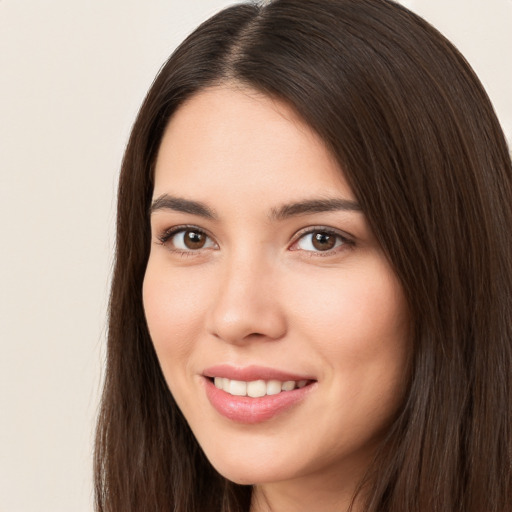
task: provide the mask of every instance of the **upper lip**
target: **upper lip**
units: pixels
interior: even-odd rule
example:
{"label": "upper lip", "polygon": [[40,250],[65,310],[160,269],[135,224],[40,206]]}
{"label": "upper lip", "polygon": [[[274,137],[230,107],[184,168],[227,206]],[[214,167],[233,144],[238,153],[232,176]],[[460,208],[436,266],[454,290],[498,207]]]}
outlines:
{"label": "upper lip", "polygon": [[231,380],[247,381],[248,382],[258,380],[299,381],[302,380],[317,380],[309,375],[299,374],[268,367],[253,365],[242,367],[233,366],[228,364],[220,364],[206,368],[203,372],[203,376],[211,378],[220,377],[227,378]]}

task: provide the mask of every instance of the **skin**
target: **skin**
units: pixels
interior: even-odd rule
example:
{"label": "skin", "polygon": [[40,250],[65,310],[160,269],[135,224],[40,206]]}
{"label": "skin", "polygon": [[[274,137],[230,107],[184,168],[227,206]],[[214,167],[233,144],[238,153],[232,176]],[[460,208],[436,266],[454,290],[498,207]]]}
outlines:
{"label": "skin", "polygon": [[[143,299],[149,329],[167,384],[211,463],[222,475],[238,483],[255,485],[252,511],[326,511],[347,509],[357,484],[403,402],[410,346],[407,307],[400,285],[360,210],[313,211],[276,219],[275,212],[284,205],[312,199],[340,199],[357,202],[340,169],[319,137],[285,104],[250,90],[232,85],[207,89],[190,98],[174,115],[165,132],[157,158],[153,200],[169,195],[203,203],[216,218],[156,206],[151,216],[152,245],[143,288]],[[241,367],[259,365],[313,377],[315,381],[304,400],[269,420],[249,425],[232,421],[219,414],[206,398],[203,370],[218,363]],[[170,229],[184,225],[191,226],[208,236],[202,249],[187,249],[180,234],[161,239]],[[334,231],[335,248],[327,250],[316,248],[307,229]]]}

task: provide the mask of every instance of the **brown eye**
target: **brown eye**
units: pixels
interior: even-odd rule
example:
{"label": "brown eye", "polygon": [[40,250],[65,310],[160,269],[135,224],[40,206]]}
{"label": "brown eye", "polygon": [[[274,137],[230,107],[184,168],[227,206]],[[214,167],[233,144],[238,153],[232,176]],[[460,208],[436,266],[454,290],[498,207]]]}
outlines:
{"label": "brown eye", "polygon": [[350,242],[340,234],[328,230],[316,229],[302,235],[294,245],[295,251],[297,249],[313,253],[326,252],[330,251],[346,244],[350,244]]}
{"label": "brown eye", "polygon": [[204,247],[206,243],[207,237],[204,233],[192,230],[186,230],[184,233],[184,237],[183,241],[185,246],[189,249],[194,250],[200,249]]}
{"label": "brown eye", "polygon": [[163,244],[168,245],[170,249],[183,252],[192,251],[198,251],[202,249],[215,248],[217,247],[214,241],[205,233],[199,229],[193,228],[185,228],[181,229],[178,229],[160,238]]}
{"label": "brown eye", "polygon": [[314,248],[320,251],[326,251],[331,249],[335,247],[336,241],[337,236],[329,233],[321,232],[317,232],[312,234],[312,244]]}

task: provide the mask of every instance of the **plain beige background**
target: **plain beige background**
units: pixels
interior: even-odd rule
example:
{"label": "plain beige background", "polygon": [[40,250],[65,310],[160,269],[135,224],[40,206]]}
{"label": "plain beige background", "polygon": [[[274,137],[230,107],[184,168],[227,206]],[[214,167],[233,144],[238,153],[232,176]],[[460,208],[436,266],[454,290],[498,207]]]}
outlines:
{"label": "plain beige background", "polygon": [[[221,0],[0,0],[0,325],[0,512],[83,512],[92,510],[91,460],[94,422],[98,402],[105,340],[105,316],[113,248],[116,180],[123,150],[138,107],[157,70],[179,41],[205,18],[232,2]],[[455,42],[479,74],[494,103],[510,141],[512,133],[512,0],[403,0],[404,4],[424,16]]]}

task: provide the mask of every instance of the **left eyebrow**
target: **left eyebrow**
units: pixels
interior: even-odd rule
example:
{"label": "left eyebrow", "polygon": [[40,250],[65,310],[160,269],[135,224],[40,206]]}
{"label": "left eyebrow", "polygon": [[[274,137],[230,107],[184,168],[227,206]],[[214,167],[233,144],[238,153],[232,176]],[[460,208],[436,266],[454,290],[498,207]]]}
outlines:
{"label": "left eyebrow", "polygon": [[195,215],[209,219],[216,219],[217,217],[214,211],[212,210],[205,204],[200,202],[173,196],[167,194],[163,194],[154,200],[153,201],[150,207],[150,214],[160,210],[170,210]]}
{"label": "left eyebrow", "polygon": [[273,208],[270,213],[271,220],[276,221],[284,220],[291,217],[310,214],[337,211],[346,211],[363,212],[360,206],[356,201],[340,198],[333,198],[331,199],[314,199],[286,204],[278,208]]}

